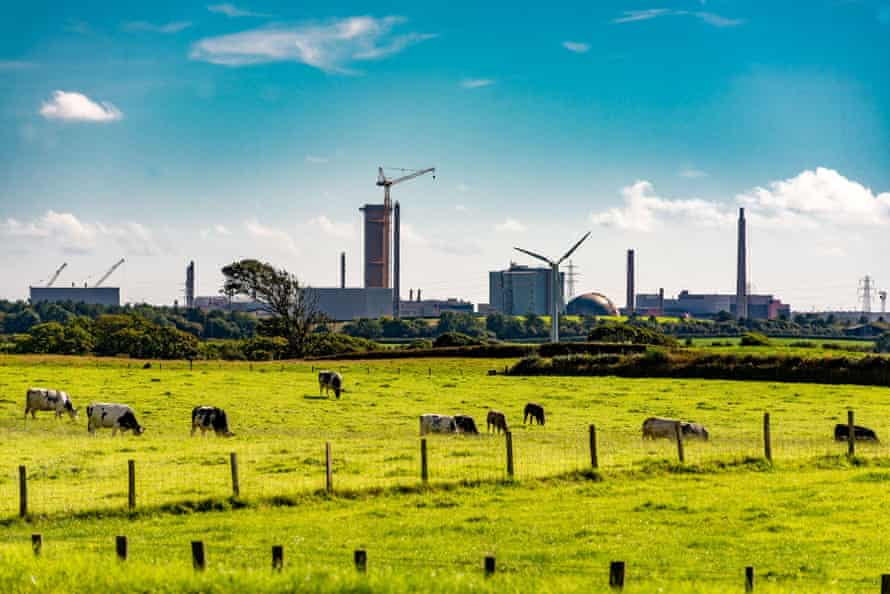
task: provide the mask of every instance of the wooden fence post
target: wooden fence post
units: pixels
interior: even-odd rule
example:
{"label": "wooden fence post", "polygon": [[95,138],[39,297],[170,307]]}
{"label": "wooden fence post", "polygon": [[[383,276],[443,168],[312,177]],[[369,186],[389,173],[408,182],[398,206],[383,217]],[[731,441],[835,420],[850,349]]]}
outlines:
{"label": "wooden fence post", "polygon": [[122,561],[126,560],[128,556],[128,543],[127,536],[116,536],[115,543],[115,547],[117,558]]}
{"label": "wooden fence post", "polygon": [[43,541],[42,534],[36,533],[31,535],[32,548],[35,555],[38,556],[41,554]]}
{"label": "wooden fence post", "polygon": [[131,459],[128,462],[128,507],[130,512],[135,511],[136,503],[136,492],[135,469],[135,461]]}
{"label": "wooden fence post", "polygon": [[233,452],[230,455],[230,463],[231,469],[232,481],[233,497],[240,497],[240,486],[238,470],[237,454]]}
{"label": "wooden fence post", "polygon": [[273,545],[272,550],[272,566],[274,570],[282,571],[284,562],[284,550],[283,545]]}
{"label": "wooden fence post", "polygon": [[764,413],[763,422],[764,455],[768,462],[772,463],[771,435],[770,418],[770,413]]}
{"label": "wooden fence post", "polygon": [[745,592],[754,592],[754,567],[749,566],[745,568]]}
{"label": "wooden fence post", "polygon": [[508,430],[505,434],[507,465],[507,473],[511,480],[514,476],[514,467],[513,450],[512,433]]}
{"label": "wooden fence post", "polygon": [[625,561],[613,561],[610,565],[609,586],[614,589],[623,590],[625,579]]}
{"label": "wooden fence post", "polygon": [[427,438],[421,438],[421,477],[423,484],[427,484],[429,479],[428,466]]}
{"label": "wooden fence post", "polygon": [[589,442],[591,461],[591,465],[593,469],[598,469],[598,460],[596,438],[596,432],[595,425],[591,424],[589,427]]}
{"label": "wooden fence post", "polygon": [[201,541],[192,541],[191,546],[194,569],[202,571],[206,568],[206,561],[204,543]]}
{"label": "wooden fence post", "polygon": [[20,501],[19,512],[20,517],[26,517],[28,513],[27,492],[27,482],[26,467],[23,465],[19,465],[19,497]]}
{"label": "wooden fence post", "polygon": [[367,573],[367,554],[366,550],[362,549],[354,550],[354,563],[357,571],[361,573]]}
{"label": "wooden fence post", "polygon": [[848,412],[848,455],[851,457],[855,455],[855,431],[854,412],[851,408]]}
{"label": "wooden fence post", "polygon": [[675,429],[676,441],[678,450],[678,454],[679,460],[681,464],[685,462],[684,446],[683,443],[681,427],[679,421],[675,425]]}
{"label": "wooden fence post", "polygon": [[491,555],[485,557],[484,562],[484,571],[485,577],[490,577],[494,575],[496,571],[496,557]]}
{"label": "wooden fence post", "polygon": [[881,577],[881,594],[890,594],[890,574],[883,574]]}
{"label": "wooden fence post", "polygon": [[191,372],[193,369],[193,359],[189,359],[189,368]]}
{"label": "wooden fence post", "polygon": [[428,376],[431,377],[431,368],[432,367],[428,368]]}
{"label": "wooden fence post", "polygon": [[326,442],[325,447],[325,455],[326,477],[326,493],[333,493],[332,468],[332,457],[331,446],[330,442]]}

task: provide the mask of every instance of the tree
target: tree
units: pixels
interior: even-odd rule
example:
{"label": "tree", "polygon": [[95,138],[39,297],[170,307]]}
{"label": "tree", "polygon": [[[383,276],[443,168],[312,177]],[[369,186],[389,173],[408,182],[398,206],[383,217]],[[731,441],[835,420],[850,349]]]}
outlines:
{"label": "tree", "polygon": [[880,353],[890,353],[890,332],[885,332],[880,336],[876,342],[875,350]]}
{"label": "tree", "polygon": [[313,295],[302,286],[296,276],[283,269],[276,269],[272,265],[254,260],[244,260],[225,266],[222,270],[225,280],[222,292],[227,295],[242,295],[253,299],[261,305],[266,312],[275,318],[263,320],[260,324],[259,331],[266,336],[279,336],[286,339],[288,344],[287,355],[293,357],[300,357],[305,354],[309,338],[320,319],[316,300]]}

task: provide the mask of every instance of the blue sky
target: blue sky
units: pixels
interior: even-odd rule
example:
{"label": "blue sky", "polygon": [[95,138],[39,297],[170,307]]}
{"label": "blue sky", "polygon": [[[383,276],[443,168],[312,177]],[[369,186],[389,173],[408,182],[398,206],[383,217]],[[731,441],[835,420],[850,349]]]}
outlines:
{"label": "blue sky", "polygon": [[440,174],[394,188],[406,226],[403,287],[424,287],[426,295],[487,301],[487,271],[509,262],[513,245],[557,253],[588,229],[594,234],[575,259],[583,274],[580,289],[603,291],[621,302],[624,249],[638,249],[640,290],[731,291],[734,286],[732,216],[740,204],[751,210],[751,278],[756,290],[776,293],[798,309],[854,307],[858,277],[870,274],[890,286],[887,233],[890,228],[890,1],[842,0],[756,3],[728,0],[644,2],[482,3],[210,2],[32,2],[7,6],[0,39],[0,239],[9,255],[0,265],[0,297],[19,298],[64,261],[70,262],[63,281],[80,282],[97,276],[121,256],[129,260],[116,277],[127,299],[169,303],[180,295],[185,262],[197,259],[201,294],[216,293],[219,267],[235,258],[257,256],[292,270],[315,286],[335,284],[338,252],[348,251],[350,284],[360,281],[360,204],[380,200],[375,167],[437,167]]}

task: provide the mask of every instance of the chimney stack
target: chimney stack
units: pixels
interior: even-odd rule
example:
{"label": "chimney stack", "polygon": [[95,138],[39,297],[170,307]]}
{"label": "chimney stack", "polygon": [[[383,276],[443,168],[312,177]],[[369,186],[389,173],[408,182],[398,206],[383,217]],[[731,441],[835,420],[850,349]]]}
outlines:
{"label": "chimney stack", "polygon": [[420,302],[421,300],[421,289],[418,288],[417,291],[417,301]]}
{"label": "chimney stack", "polygon": [[187,267],[186,276],[185,298],[186,304],[186,308],[191,309],[194,307],[194,302],[196,285],[195,280],[195,264],[192,260]]}
{"label": "chimney stack", "polygon": [[409,301],[413,302],[414,300],[414,291],[413,289],[409,289]]}
{"label": "chimney stack", "polygon": [[736,313],[737,319],[748,319],[747,272],[746,226],[746,224],[744,208],[739,208],[738,231],[737,272]]}
{"label": "chimney stack", "polygon": [[627,276],[626,315],[631,316],[635,311],[635,257],[635,253],[632,249],[627,251]]}
{"label": "chimney stack", "polygon": [[392,314],[395,319],[400,318],[400,203],[396,201],[394,207],[394,220],[393,263],[393,309]]}
{"label": "chimney stack", "polygon": [[345,290],[346,286],[346,252],[341,252],[340,257],[340,288]]}
{"label": "chimney stack", "polygon": [[664,315],[664,288],[659,288],[658,295],[658,309],[659,315]]}

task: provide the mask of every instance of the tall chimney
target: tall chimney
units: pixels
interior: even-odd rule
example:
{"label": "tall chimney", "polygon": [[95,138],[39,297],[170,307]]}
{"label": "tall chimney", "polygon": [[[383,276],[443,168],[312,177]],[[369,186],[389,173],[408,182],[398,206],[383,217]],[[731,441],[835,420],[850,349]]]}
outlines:
{"label": "tall chimney", "polygon": [[393,254],[393,309],[392,314],[395,319],[400,318],[400,206],[397,200],[394,206],[394,240],[393,245],[394,249]]}
{"label": "tall chimney", "polygon": [[345,290],[346,286],[346,252],[341,252],[340,257],[340,288]]}
{"label": "tall chimney", "polygon": [[658,297],[658,311],[660,315],[664,315],[664,288],[659,288]]}
{"label": "tall chimney", "polygon": [[185,298],[186,304],[186,308],[190,309],[194,307],[194,302],[196,285],[195,280],[195,264],[192,260],[187,267],[186,276]]}
{"label": "tall chimney", "polygon": [[634,250],[627,250],[627,280],[626,311],[626,315],[631,316],[635,311],[635,273]]}
{"label": "tall chimney", "polygon": [[421,289],[418,288],[417,291],[417,301],[420,302],[421,300]]}
{"label": "tall chimney", "polygon": [[409,301],[412,301],[413,303],[414,297],[414,291],[413,289],[409,289]]}
{"label": "tall chimney", "polygon": [[744,207],[739,209],[738,230],[737,274],[736,311],[736,317],[740,319],[748,319],[747,275],[746,224]]}

